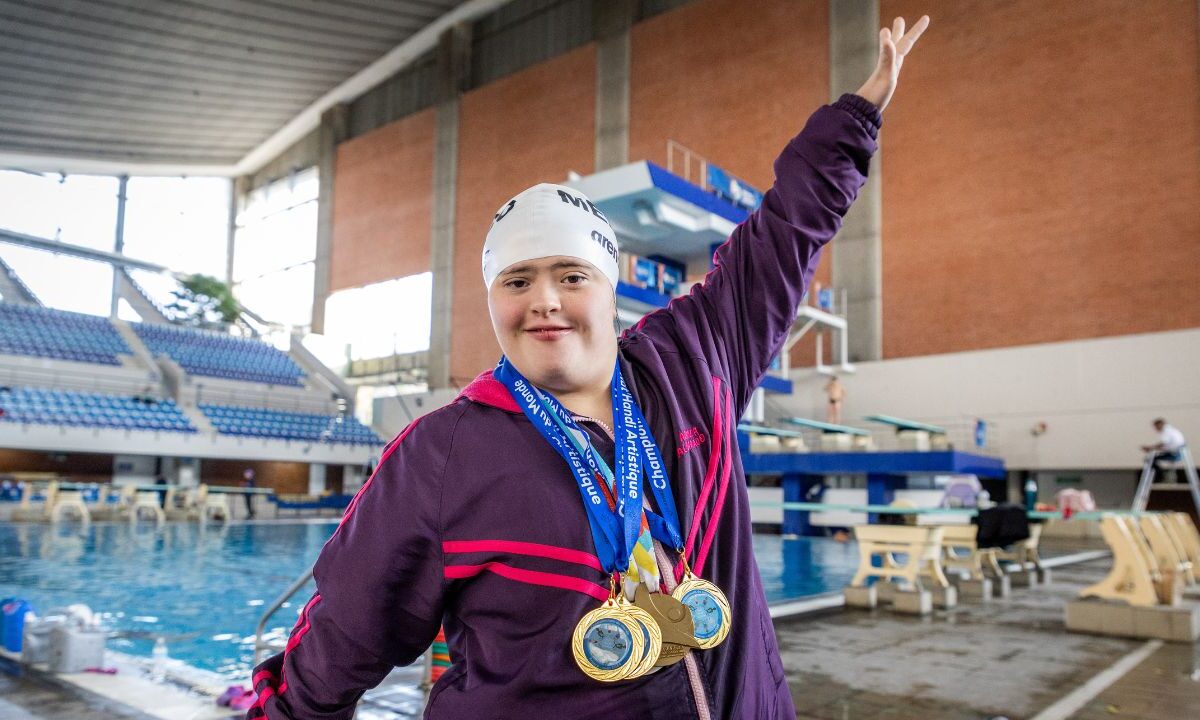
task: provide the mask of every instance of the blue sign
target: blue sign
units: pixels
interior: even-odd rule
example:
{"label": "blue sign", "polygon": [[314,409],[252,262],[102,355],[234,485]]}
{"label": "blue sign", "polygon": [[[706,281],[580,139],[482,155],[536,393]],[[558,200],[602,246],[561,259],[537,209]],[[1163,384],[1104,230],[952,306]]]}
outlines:
{"label": "blue sign", "polygon": [[981,448],[986,446],[987,423],[981,419],[976,419],[974,438],[975,446]]}
{"label": "blue sign", "polygon": [[749,210],[755,210],[762,202],[762,193],[756,189],[726,172],[719,167],[712,164],[707,164],[707,185],[721,197],[739,206]]}

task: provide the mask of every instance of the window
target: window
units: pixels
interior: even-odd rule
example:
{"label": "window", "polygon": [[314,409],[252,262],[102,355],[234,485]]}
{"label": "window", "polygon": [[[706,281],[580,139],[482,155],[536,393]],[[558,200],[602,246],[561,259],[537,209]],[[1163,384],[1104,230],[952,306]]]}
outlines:
{"label": "window", "polygon": [[361,360],[422,351],[429,348],[431,323],[432,273],[427,272],[406,277],[337,292],[330,296],[326,306],[326,334],[335,345],[348,348],[350,360]]}
{"label": "window", "polygon": [[236,218],[233,275],[236,297],[250,310],[267,320],[303,327],[311,324],[316,249],[318,176],[316,168],[311,168],[253,191]]}

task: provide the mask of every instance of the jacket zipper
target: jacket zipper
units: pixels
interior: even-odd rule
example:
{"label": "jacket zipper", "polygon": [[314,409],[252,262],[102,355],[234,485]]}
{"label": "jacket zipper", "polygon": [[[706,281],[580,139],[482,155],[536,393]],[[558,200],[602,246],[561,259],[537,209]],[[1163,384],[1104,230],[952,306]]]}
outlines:
{"label": "jacket zipper", "polygon": [[[711,714],[707,703],[707,699],[697,661],[692,652],[688,652],[683,659],[699,720],[711,720]],[[655,555],[660,574],[668,593],[672,592],[677,586],[674,576],[674,568],[669,558],[658,540],[654,540]],[[603,422],[594,418],[583,416],[572,416],[575,421],[587,421],[595,423],[604,431],[611,441],[615,442],[614,432]]]}

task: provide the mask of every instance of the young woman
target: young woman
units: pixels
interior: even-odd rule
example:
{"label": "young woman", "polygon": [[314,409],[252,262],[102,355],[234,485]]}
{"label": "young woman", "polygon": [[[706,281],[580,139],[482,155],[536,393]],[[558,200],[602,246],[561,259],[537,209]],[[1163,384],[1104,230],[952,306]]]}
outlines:
{"label": "young woman", "polygon": [[286,650],[258,667],[252,680],[260,698],[249,718],[350,718],[362,692],[422,654],[443,624],[453,665],[430,691],[427,718],[795,718],[752,548],[750,514],[735,433],[736,421],[784,339],[821,253],[864,182],[882,115],[896,86],[901,62],[928,24],[924,17],[906,34],[902,18],[881,31],[877,69],[859,91],[817,111],[776,160],[774,188],[718,252],[705,282],[617,338],[614,331],[617,239],[603,214],[576,190],[552,185],[531,187],[500,208],[484,245],[483,268],[493,326],[504,355],[496,370],[477,377],[455,402],[414,422],[387,446],[377,470],[357,496],[315,565],[317,591],[301,613]]}

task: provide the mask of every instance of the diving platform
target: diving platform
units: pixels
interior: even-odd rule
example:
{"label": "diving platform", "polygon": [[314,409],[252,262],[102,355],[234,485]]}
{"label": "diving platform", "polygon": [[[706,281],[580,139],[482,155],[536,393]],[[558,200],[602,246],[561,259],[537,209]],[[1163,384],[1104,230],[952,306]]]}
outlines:
{"label": "diving platform", "polygon": [[870,436],[870,432],[866,430],[859,428],[796,417],[786,418],[783,421],[799,426],[819,430],[823,433],[852,435],[853,436]]}
{"label": "diving platform", "polygon": [[906,430],[927,432],[931,434],[945,435],[947,432],[945,428],[934,425],[881,414],[867,415],[862,419],[872,422],[889,425],[893,427],[898,431]]}
{"label": "diving platform", "polygon": [[[738,442],[745,474],[779,475],[784,504],[782,530],[785,535],[811,535],[810,511],[800,504],[819,494],[827,476],[865,475],[867,503],[863,506],[871,523],[878,522],[880,508],[891,504],[899,490],[908,490],[910,476],[957,475],[972,475],[985,478],[1006,478],[1006,468],[1002,458],[953,450],[869,452],[865,451],[813,452],[759,452],[762,436],[769,436],[779,431],[765,426],[739,425]],[[821,437],[861,438],[870,434],[861,429],[793,417],[793,424],[829,433]]]}
{"label": "diving platform", "polygon": [[648,256],[659,255],[690,263],[710,258],[715,246],[726,241],[737,224],[749,217],[750,211],[718,196],[652,162],[643,160],[602,171],[566,183],[587,195],[605,215],[618,235],[622,250]]}
{"label": "diving platform", "polygon": [[946,429],[940,426],[882,414],[866,415],[863,420],[891,426],[894,430],[903,450],[916,451],[941,451],[951,449]]}

